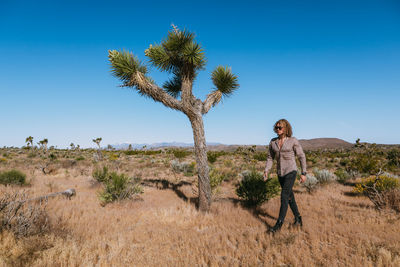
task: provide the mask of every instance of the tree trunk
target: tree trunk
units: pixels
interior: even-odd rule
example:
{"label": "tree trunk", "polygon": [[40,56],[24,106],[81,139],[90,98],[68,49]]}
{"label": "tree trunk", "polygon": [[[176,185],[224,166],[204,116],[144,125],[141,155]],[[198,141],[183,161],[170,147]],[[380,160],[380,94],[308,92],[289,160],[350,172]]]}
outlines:
{"label": "tree trunk", "polygon": [[211,202],[211,189],[209,179],[209,172],[207,156],[207,150],[203,122],[202,115],[197,114],[190,118],[191,123],[193,131],[194,142],[194,146],[197,165],[198,175],[199,203],[199,210],[207,212],[210,208]]}

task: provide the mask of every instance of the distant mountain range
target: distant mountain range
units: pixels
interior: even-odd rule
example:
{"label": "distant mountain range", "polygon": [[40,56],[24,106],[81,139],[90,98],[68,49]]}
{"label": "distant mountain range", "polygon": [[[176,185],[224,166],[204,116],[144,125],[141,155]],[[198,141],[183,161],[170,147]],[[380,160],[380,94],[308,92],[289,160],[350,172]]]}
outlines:
{"label": "distant mountain range", "polygon": [[[121,150],[128,149],[130,144],[132,147],[132,149],[141,149],[146,146],[146,149],[158,148],[167,147],[193,147],[193,143],[173,142],[162,142],[160,143],[155,143],[149,144],[145,143],[139,144],[132,143],[132,144],[127,143],[117,144],[112,145],[112,147],[118,150]],[[207,143],[207,146],[223,145],[220,143],[214,143],[210,142],[212,143]]]}
{"label": "distant mountain range", "polygon": [[[315,138],[313,139],[299,139],[299,141],[302,146],[304,150],[310,150],[328,148],[351,148],[354,144],[348,142],[341,139],[335,138]],[[160,142],[162,143],[145,144],[147,143],[137,144],[131,144],[127,143],[117,144],[112,145],[112,147],[118,150],[125,150],[129,148],[129,145],[131,145],[133,149],[144,149],[142,148],[150,149],[168,147],[182,147],[186,148],[193,147],[193,143],[173,142]],[[206,144],[209,150],[219,150],[234,151],[237,147],[242,146],[252,146],[250,145],[228,145],[220,143],[211,142]],[[256,145],[257,149],[261,149],[265,148],[265,145]]]}

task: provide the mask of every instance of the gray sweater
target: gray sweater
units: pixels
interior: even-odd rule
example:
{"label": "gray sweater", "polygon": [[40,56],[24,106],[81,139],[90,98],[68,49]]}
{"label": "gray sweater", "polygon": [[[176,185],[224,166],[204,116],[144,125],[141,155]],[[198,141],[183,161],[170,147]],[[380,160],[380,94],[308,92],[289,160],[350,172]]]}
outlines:
{"label": "gray sweater", "polygon": [[272,169],[273,160],[276,159],[277,161],[277,172],[278,176],[283,176],[287,174],[292,171],[296,170],[297,172],[297,167],[295,158],[296,154],[299,159],[301,166],[302,172],[306,172],[306,158],[302,148],[298,140],[294,137],[286,137],[286,138],[280,150],[278,144],[279,140],[276,136],[276,138],[271,139],[269,146],[269,154],[267,158],[266,166],[265,171],[268,172]]}

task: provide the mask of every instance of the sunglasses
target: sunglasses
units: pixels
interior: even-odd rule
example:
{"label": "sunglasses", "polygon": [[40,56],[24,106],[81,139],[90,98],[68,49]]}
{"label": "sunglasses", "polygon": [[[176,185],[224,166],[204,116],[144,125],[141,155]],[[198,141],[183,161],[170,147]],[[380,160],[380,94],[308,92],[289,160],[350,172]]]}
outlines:
{"label": "sunglasses", "polygon": [[275,130],[282,130],[284,128],[280,126],[275,126]]}

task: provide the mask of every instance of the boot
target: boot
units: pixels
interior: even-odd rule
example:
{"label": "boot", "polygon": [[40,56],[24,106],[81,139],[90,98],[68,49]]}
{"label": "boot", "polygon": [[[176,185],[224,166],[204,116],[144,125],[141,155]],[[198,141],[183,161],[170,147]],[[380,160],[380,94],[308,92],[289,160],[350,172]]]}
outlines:
{"label": "boot", "polygon": [[283,223],[284,222],[278,219],[276,223],[269,231],[271,233],[275,233],[281,229]]}
{"label": "boot", "polygon": [[299,215],[300,216],[295,216],[295,220],[294,221],[293,226],[298,226],[302,227],[303,225],[302,221],[302,217]]}

